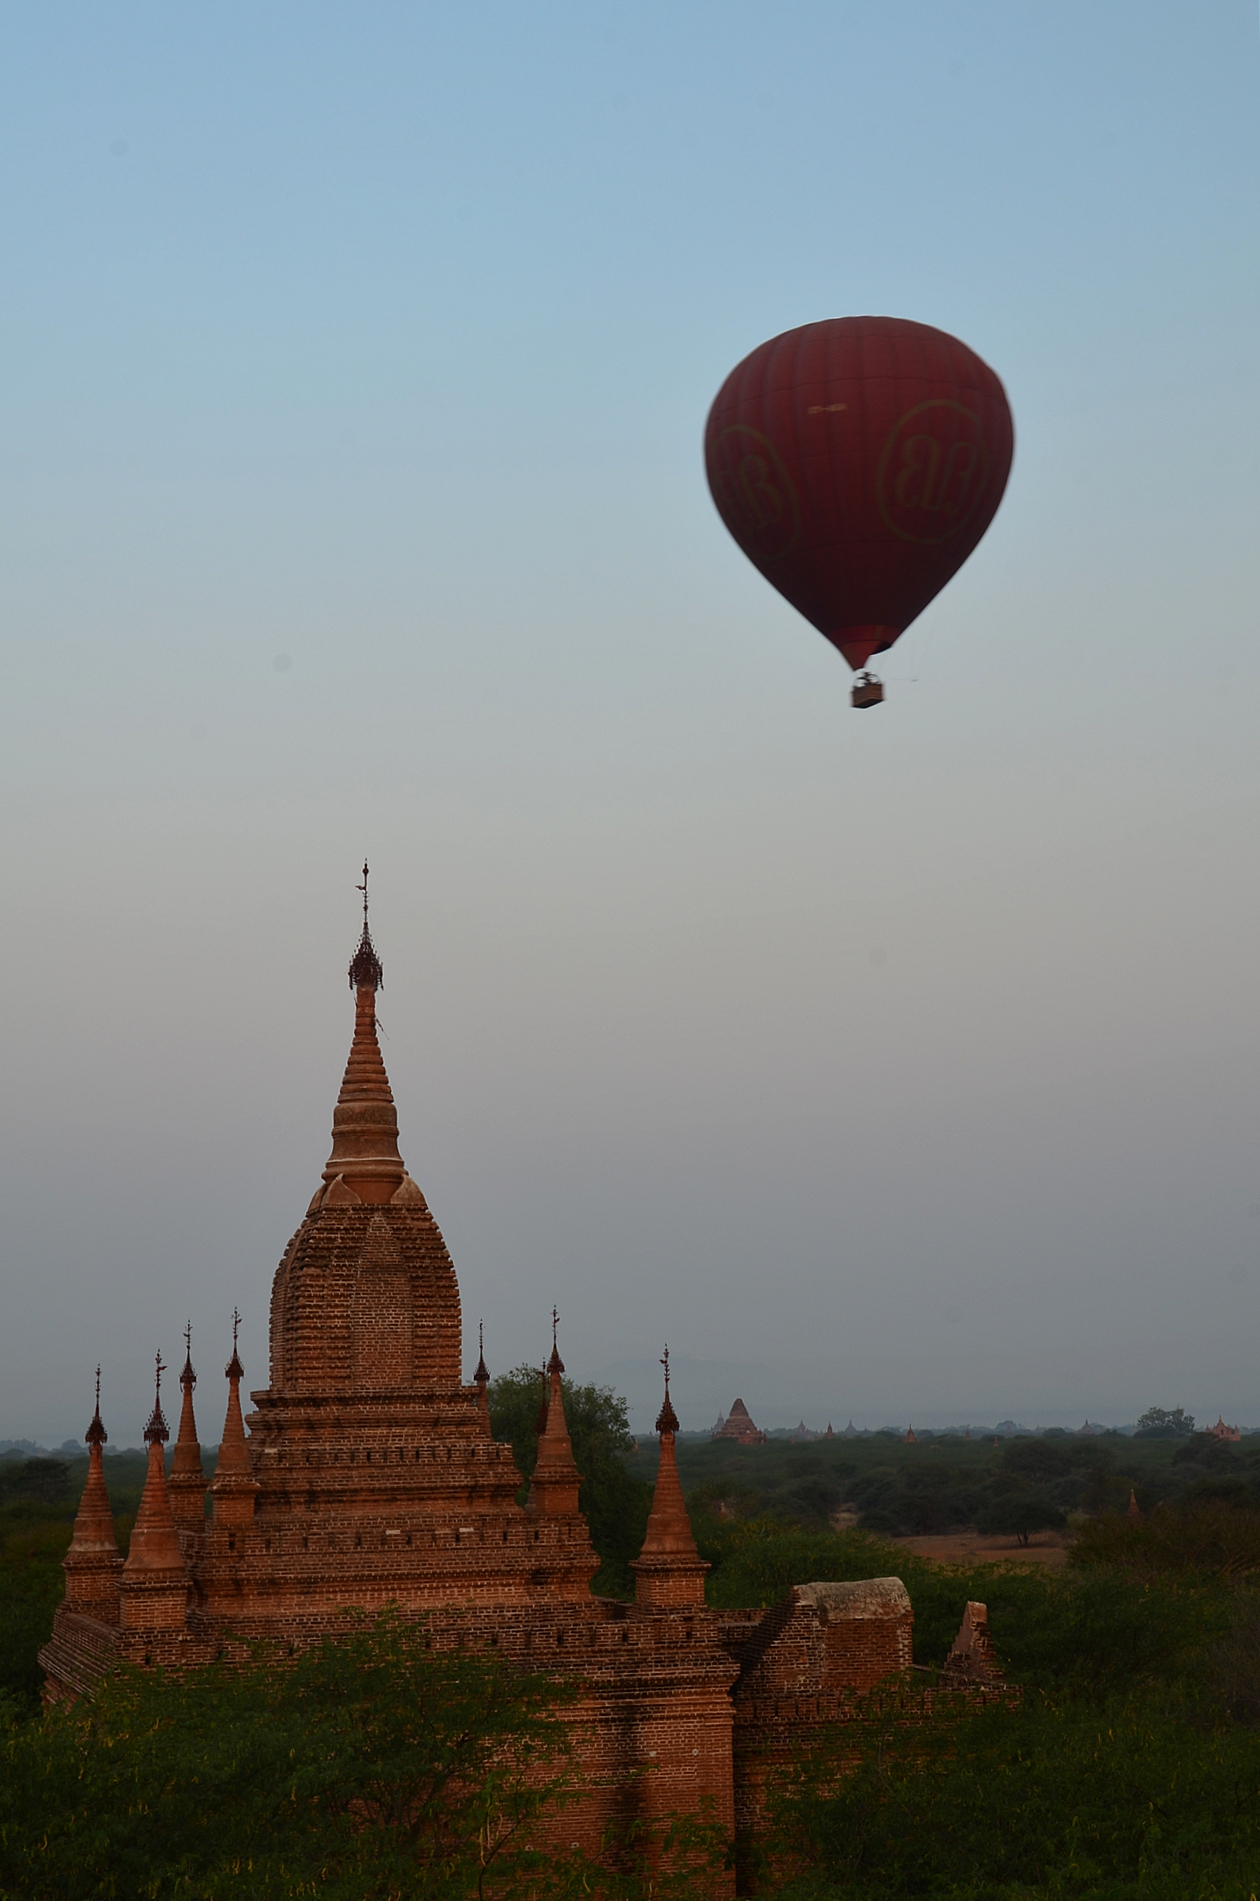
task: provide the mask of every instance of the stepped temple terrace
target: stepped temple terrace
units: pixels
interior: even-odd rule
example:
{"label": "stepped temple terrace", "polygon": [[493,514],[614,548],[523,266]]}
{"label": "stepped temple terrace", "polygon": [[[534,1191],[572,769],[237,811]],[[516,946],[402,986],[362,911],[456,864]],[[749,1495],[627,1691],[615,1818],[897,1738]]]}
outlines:
{"label": "stepped temple terrace", "polygon": [[[676,1420],[666,1372],[658,1473],[632,1604],[591,1595],[598,1560],[578,1504],[580,1479],[565,1420],[559,1348],[553,1348],[537,1462],[524,1506],[511,1448],[492,1438],[484,1359],[468,1383],[462,1378],[460,1297],[453,1263],[424,1195],[400,1157],[395,1104],[377,1040],[376,999],[384,975],[366,922],[348,972],[355,997],[354,1037],[335,1110],[329,1162],[273,1279],[269,1379],[242,1404],[243,1367],[234,1326],[218,1467],[207,1486],[199,1449],[190,1352],[181,1370],[179,1421],[168,1472],[160,1359],[147,1429],[148,1476],[125,1562],[119,1554],[104,1481],[100,1400],[87,1433],[89,1472],[66,1561],[66,1592],[42,1658],[48,1700],[86,1697],[119,1660],[180,1673],[270,1642],[280,1657],[388,1606],[426,1623],[435,1646],[483,1645],[524,1668],[554,1670],[581,1685],[569,1714],[585,1792],[555,1823],[556,1835],[598,1851],[613,1830],[696,1814],[755,1835],[767,1776],[849,1711],[856,1695],[911,1665],[911,1604],[898,1579],[802,1585],[770,1610],[711,1610],[675,1463]],[[977,1694],[1003,1694],[980,1606],[971,1606],[950,1667]],[[727,1424],[740,1438],[757,1431],[738,1401]]]}

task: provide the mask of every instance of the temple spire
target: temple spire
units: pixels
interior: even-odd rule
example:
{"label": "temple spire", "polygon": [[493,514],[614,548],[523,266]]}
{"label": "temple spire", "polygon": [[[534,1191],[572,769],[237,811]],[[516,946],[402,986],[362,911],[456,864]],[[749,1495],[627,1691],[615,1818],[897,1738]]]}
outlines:
{"label": "temple spire", "polygon": [[202,1465],[193,1405],[193,1389],[196,1383],[196,1375],[192,1365],[190,1347],[191,1321],[185,1327],[186,1358],[180,1377],[182,1400],[179,1426],[168,1483],[172,1498],[172,1509],[177,1525],[198,1532],[204,1529],[206,1481]]}
{"label": "temple spire", "polygon": [[72,1540],[62,1565],[66,1573],[65,1603],[75,1611],[115,1626],[119,1621],[120,1576],[124,1565],[117,1546],[112,1513],[103,1473],[103,1446],[108,1437],[100,1417],[100,1366],[96,1370],[96,1400],[93,1418],[84,1436],[89,1449],[89,1471],[73,1528]]}
{"label": "temple spire", "polygon": [[484,1322],[479,1322],[479,1357],[474,1376],[474,1384],[477,1390],[477,1406],[487,1426],[489,1422],[489,1412],[487,1394],[489,1376],[484,1357]]}
{"label": "temple spire", "polygon": [[187,1603],[187,1579],[165,1473],[165,1446],[170,1436],[160,1399],[161,1375],[165,1368],[159,1351],[155,1361],[155,1402],[143,1435],[149,1451],[146,1483],[131,1535],[128,1555],[123,1569],[121,1619],[124,1628],[161,1629],[183,1627]]}
{"label": "temple spire", "polygon": [[349,966],[349,980],[356,997],[356,1017],[351,1049],[333,1118],[332,1150],[323,1177],[328,1186],[321,1205],[388,1202],[406,1181],[406,1171],[398,1150],[397,1115],[377,1036],[376,994],[383,986],[383,969],[369,932],[367,891],[368,867],[365,861],[363,875],[363,924],[359,943]]}
{"label": "temple spire", "polygon": [[669,1393],[669,1352],[667,1344],[661,1362],[664,1369],[664,1401],[655,1425],[660,1438],[660,1461],[643,1549],[630,1568],[636,1573],[636,1603],[664,1609],[685,1607],[704,1601],[704,1577],[709,1567],[698,1555],[676,1467],[675,1438],[679,1425]]}
{"label": "temple spire", "polygon": [[356,887],[363,895],[363,925],[359,944],[349,966],[349,980],[351,989],[368,988],[375,991],[383,988],[383,967],[377,954],[370,934],[368,892],[369,867],[366,859],[363,866],[363,883]]}
{"label": "temple spire", "polygon": [[240,1383],[244,1375],[238,1351],[239,1312],[233,1310],[233,1354],[224,1371],[229,1383],[229,1395],[215,1475],[210,1487],[215,1525],[244,1525],[253,1521],[258,1484],[254,1478],[239,1396]]}
{"label": "temple spire", "polygon": [[545,1376],[548,1384],[545,1422],[539,1437],[537,1457],[526,1508],[531,1514],[574,1515],[578,1514],[578,1495],[581,1479],[574,1458],[565,1416],[561,1384],[565,1366],[559,1354],[557,1341],[558,1313],[553,1307],[553,1345]]}
{"label": "temple spire", "polygon": [[591,1578],[599,1565],[579,1503],[581,1477],[575,1461],[565,1415],[562,1385],[564,1369],[557,1342],[558,1314],[553,1307],[553,1347],[544,1378],[548,1391],[545,1416],[538,1441],[537,1454],[525,1510],[534,1527],[533,1540],[542,1547],[536,1551],[536,1577],[557,1595],[572,1600],[588,1596]]}

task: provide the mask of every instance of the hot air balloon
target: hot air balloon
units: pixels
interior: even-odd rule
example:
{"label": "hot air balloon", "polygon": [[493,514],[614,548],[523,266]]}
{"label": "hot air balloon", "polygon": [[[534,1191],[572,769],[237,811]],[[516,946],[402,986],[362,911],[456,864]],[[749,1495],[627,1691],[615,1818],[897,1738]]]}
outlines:
{"label": "hot air balloon", "polygon": [[961,341],[933,327],[892,317],[849,317],[804,325],[761,344],[730,373],[712,405],[705,432],[706,471],[714,500],[727,529],[758,570],[842,653],[857,674],[851,703],[861,708],[881,702],[884,688],[866,666],[873,654],[888,650],[966,560],[992,520],[1005,488],[1013,452],[1013,422],[1002,385],[995,373]]}

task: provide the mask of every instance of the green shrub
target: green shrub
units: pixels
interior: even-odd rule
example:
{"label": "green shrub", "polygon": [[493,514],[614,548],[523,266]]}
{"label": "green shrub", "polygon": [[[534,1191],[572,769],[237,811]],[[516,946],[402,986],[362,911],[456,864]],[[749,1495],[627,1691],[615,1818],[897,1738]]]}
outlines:
{"label": "green shrub", "polygon": [[62,1514],[47,1505],[9,1506],[0,1516],[3,1546],[0,1550],[0,1696],[7,1696],[29,1708],[37,1704],[43,1680],[36,1654],[51,1634],[54,1612],[64,1593],[65,1578],[61,1563],[70,1542],[71,1526]]}
{"label": "green shrub", "polygon": [[1212,1576],[1231,1581],[1260,1575],[1260,1511],[1252,1508],[1247,1495],[1232,1495],[1227,1483],[1226,1496],[1196,1486],[1177,1504],[1162,1506],[1137,1524],[1116,1516],[1099,1517],[1079,1529],[1068,1560],[1075,1567],[1111,1567],[1142,1578]]}
{"label": "green shrub", "polygon": [[425,1629],[388,1614],[338,1642],[326,1642],[293,1660],[207,1666],[181,1680],[123,1668],[106,1679],[93,1701],[38,1721],[0,1723],[0,1895],[31,1901],[131,1901],[170,1896],[195,1901],[287,1901],[317,1893],[321,1901],[464,1901],[471,1897],[557,1901],[600,1890],[609,1897],[707,1895],[714,1862],[714,1830],[679,1829],[693,1862],[690,1872],[654,1886],[634,1873],[636,1843],[622,1841],[624,1878],[601,1874],[583,1854],[555,1848],[537,1833],[541,1818],[570,1802],[577,1786],[563,1714],[572,1689],[546,1676],[516,1674],[492,1653],[429,1648]]}
{"label": "green shrub", "polygon": [[956,1901],[1032,1901],[1032,1897],[1095,1897],[1102,1901],[1180,1901],[1253,1895],[1260,1861],[1260,1752],[1253,1734],[1227,1724],[1205,1727],[1195,1710],[1149,1688],[1091,1703],[1032,1693],[1018,1709],[996,1708],[977,1714],[939,1712],[930,1724],[898,1724],[896,1706],[867,1717],[856,1770],[837,1784],[826,1760],[802,1766],[781,1794],[777,1809],[778,1849],[792,1851],[810,1870],[809,1877],[779,1890],[781,1896],[828,1896],[845,1901],[894,1901],[903,1896],[940,1895]]}

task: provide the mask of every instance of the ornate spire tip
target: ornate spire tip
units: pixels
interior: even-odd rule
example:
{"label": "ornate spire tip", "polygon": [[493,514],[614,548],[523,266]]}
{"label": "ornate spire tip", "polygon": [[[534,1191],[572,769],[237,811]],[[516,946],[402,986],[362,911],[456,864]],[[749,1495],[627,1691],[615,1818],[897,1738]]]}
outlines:
{"label": "ornate spire tip", "polygon": [[95,1405],[93,1418],[85,1435],[85,1442],[90,1446],[106,1443],[108,1436],[100,1417],[100,1383],[101,1369],[98,1363],[95,1378]]}
{"label": "ornate spire tip", "polygon": [[551,1356],[546,1371],[551,1376],[563,1374],[565,1367],[558,1350],[558,1310],[553,1306],[552,1320],[553,1324],[553,1344]]}
{"label": "ornate spire tip", "polygon": [[658,1434],[667,1432],[673,1434],[679,1430],[679,1422],[671,1403],[669,1386],[670,1374],[668,1345],[666,1344],[660,1363],[664,1370],[664,1383],[665,1389],[663,1406],[656,1422],[655,1429]]}
{"label": "ornate spire tip", "polygon": [[151,1446],[155,1443],[166,1443],[169,1438],[169,1429],[160,1404],[160,1386],[164,1363],[159,1350],[155,1357],[155,1401],[154,1408],[143,1434],[145,1442]]}
{"label": "ornate spire tip", "polygon": [[383,988],[383,968],[374,947],[368,923],[368,881],[369,869],[366,859],[363,868],[363,883],[355,887],[363,893],[363,925],[359,943],[348,969],[349,982],[352,989],[367,988],[375,991]]}
{"label": "ornate spire tip", "polygon": [[233,1350],[231,1359],[225,1368],[225,1378],[238,1381],[244,1376],[244,1370],[240,1362],[237,1347],[238,1333],[241,1317],[238,1310],[234,1309],[232,1318],[233,1326]]}

